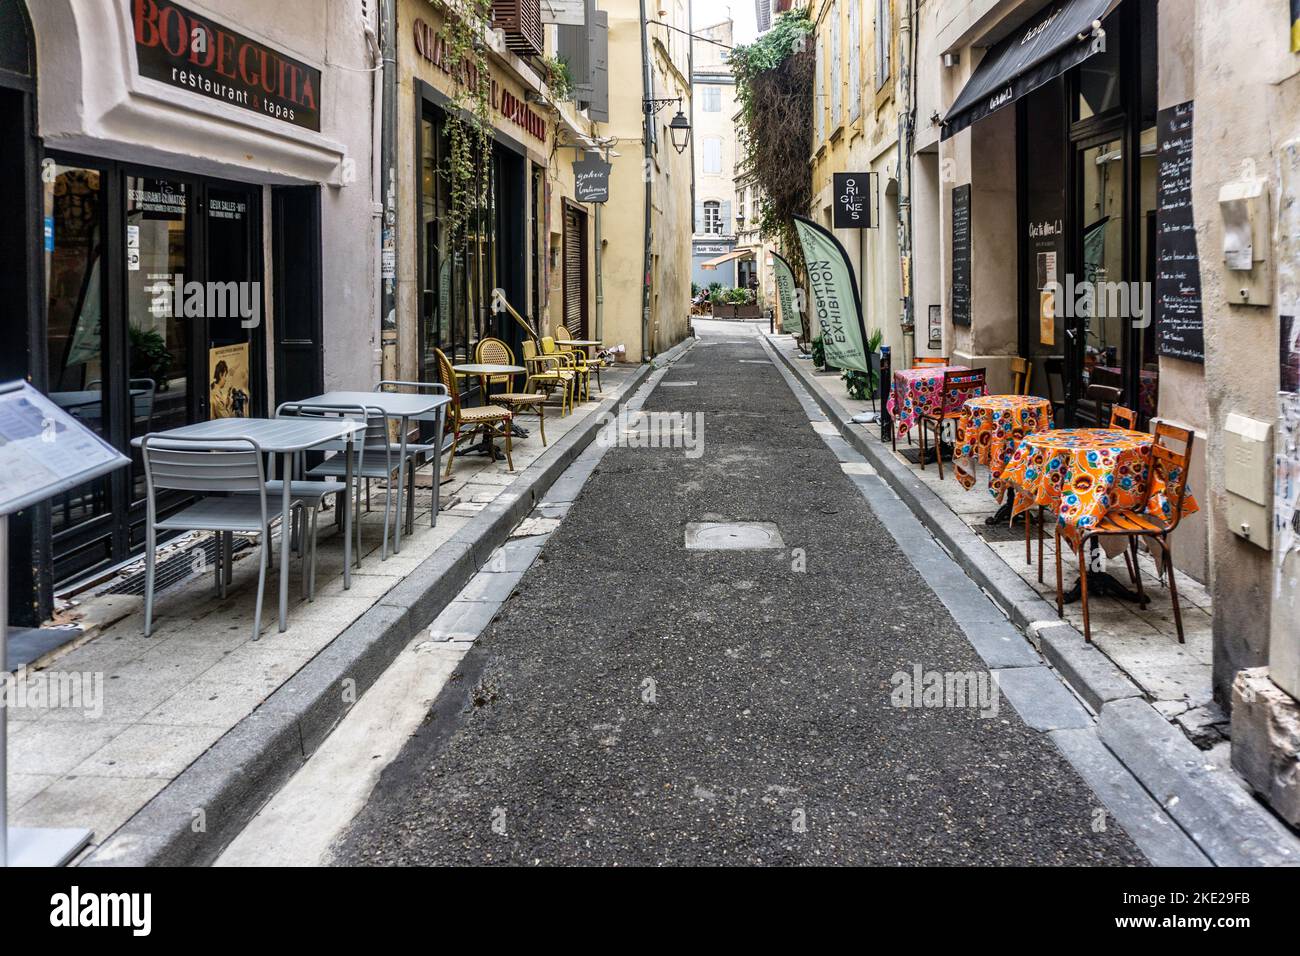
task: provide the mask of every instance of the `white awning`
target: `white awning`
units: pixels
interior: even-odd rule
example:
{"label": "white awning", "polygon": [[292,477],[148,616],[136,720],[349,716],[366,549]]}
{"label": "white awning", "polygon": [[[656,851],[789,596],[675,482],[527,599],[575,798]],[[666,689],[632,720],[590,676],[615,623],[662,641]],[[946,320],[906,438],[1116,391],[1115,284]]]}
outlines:
{"label": "white awning", "polygon": [[725,254],[706,261],[700,264],[701,268],[711,270],[716,269],[718,265],[734,260],[753,256],[754,252],[751,248],[743,248],[734,250]]}

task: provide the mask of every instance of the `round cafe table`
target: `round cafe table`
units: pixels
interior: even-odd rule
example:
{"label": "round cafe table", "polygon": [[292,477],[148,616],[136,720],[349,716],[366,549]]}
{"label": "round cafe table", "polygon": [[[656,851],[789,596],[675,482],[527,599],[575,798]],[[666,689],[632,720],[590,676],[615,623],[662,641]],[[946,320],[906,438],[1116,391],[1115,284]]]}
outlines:
{"label": "round cafe table", "polygon": [[[957,479],[968,491],[976,484],[976,468],[980,463],[987,467],[989,491],[998,502],[1004,501],[1006,488],[1002,475],[1020,443],[1026,436],[1053,428],[1053,414],[1051,400],[1037,396],[1015,395],[987,395],[968,399],[962,409],[962,416],[957,425],[954,464]],[[999,512],[1000,521],[1008,516]]]}
{"label": "round cafe table", "polygon": [[[1054,511],[1062,535],[1077,546],[1082,531],[1093,526],[1112,509],[1123,509],[1164,517],[1172,510],[1164,495],[1165,478],[1150,479],[1150,451],[1155,435],[1120,429],[1050,429],[1023,438],[1001,475],[1004,483],[1016,492],[1013,514],[1019,514],[1039,505]],[[1138,597],[1112,577],[1089,574],[1090,594],[1108,593],[1135,601]],[[1184,499],[1183,514],[1194,513],[1199,508],[1189,492]],[[1148,480],[1157,482],[1148,495]]]}

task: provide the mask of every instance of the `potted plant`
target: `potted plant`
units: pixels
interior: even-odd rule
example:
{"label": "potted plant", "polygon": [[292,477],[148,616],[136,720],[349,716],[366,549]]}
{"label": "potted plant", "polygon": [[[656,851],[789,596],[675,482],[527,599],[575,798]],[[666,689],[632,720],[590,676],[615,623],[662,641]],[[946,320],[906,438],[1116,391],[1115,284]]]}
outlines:
{"label": "potted plant", "polygon": [[[874,366],[872,371],[844,370],[841,377],[845,383],[849,396],[856,400],[865,400],[878,394],[879,376],[877,370],[879,366],[878,361],[868,363]],[[883,338],[882,330],[878,328],[872,331],[866,344],[868,358],[876,356]]]}

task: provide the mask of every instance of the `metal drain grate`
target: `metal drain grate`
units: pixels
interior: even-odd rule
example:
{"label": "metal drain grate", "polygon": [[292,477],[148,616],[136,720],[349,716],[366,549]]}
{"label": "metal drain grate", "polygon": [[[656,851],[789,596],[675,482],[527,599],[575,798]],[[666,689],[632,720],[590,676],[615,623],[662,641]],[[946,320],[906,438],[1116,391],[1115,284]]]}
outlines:
{"label": "metal drain grate", "polygon": [[769,522],[693,522],[686,525],[685,536],[685,545],[688,550],[739,550],[784,549],[784,542],[776,524]]}
{"label": "metal drain grate", "polygon": [[[202,554],[202,567],[210,574],[216,561],[216,542],[212,535],[204,535],[200,542],[195,542],[179,549],[156,565],[155,595],[195,575],[196,551]],[[143,596],[145,592],[145,576],[144,563],[143,559],[122,571],[127,575],[99,593],[106,594],[119,594]],[[251,542],[246,538],[235,536],[232,551],[237,553],[251,546]]]}

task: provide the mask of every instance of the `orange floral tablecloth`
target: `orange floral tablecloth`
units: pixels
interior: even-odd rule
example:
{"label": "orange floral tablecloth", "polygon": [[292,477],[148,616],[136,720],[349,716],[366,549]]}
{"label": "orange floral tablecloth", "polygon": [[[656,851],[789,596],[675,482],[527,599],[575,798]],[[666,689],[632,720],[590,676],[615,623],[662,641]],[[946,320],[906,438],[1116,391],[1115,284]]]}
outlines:
{"label": "orange floral tablecloth", "polygon": [[970,399],[966,402],[957,429],[954,463],[957,480],[968,490],[976,484],[976,466],[983,463],[989,470],[989,491],[1000,503],[1003,499],[1006,486],[1002,476],[1021,441],[1030,434],[1053,428],[1052,404],[1049,399],[1033,396],[1011,395],[989,395]]}
{"label": "orange floral tablecloth", "polygon": [[[905,433],[911,429],[922,415],[936,415],[941,398],[945,371],[971,371],[965,366],[952,365],[948,366],[929,366],[896,370],[893,374],[893,383],[887,405],[897,433]],[[957,411],[966,400],[977,395],[977,390],[973,389],[963,394],[945,410]]]}
{"label": "orange floral tablecloth", "polygon": [[[1019,445],[1002,474],[1003,481],[1017,492],[1012,514],[1018,514],[1038,504],[1056,512],[1062,531],[1071,541],[1077,542],[1081,531],[1094,526],[1112,509],[1126,509],[1162,518],[1171,517],[1172,504],[1164,494],[1165,487],[1179,476],[1158,473],[1149,476],[1153,435],[1119,429],[1058,429],[1029,434]],[[1184,515],[1196,512],[1199,508],[1189,491],[1184,498]],[[1150,478],[1154,482],[1149,497],[1146,489]]]}

